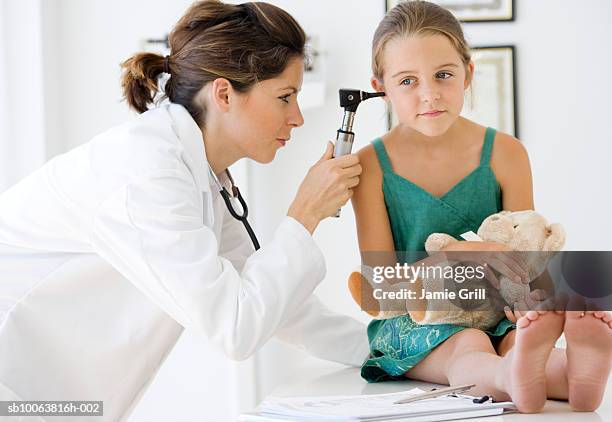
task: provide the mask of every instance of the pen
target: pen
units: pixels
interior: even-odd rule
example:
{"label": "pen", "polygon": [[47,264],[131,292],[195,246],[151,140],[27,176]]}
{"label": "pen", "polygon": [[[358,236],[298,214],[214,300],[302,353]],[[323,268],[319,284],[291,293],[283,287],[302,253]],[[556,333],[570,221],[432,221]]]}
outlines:
{"label": "pen", "polygon": [[396,401],[392,404],[403,404],[421,400],[429,398],[433,398],[453,393],[459,393],[467,391],[476,386],[474,383],[469,385],[465,385],[453,387],[448,387],[434,390],[420,394],[412,396],[402,400]]}

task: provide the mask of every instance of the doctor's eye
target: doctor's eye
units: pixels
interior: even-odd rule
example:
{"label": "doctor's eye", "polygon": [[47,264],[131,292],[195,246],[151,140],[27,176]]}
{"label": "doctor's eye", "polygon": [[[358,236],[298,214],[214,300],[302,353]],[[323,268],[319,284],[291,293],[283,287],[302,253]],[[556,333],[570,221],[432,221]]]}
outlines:
{"label": "doctor's eye", "polygon": [[408,86],[413,85],[416,81],[415,79],[411,78],[406,78],[400,82],[400,85],[403,85]]}
{"label": "doctor's eye", "polygon": [[[453,76],[451,73],[447,72],[439,72],[435,75],[440,79],[447,79]],[[442,76],[445,75],[447,76]]]}
{"label": "doctor's eye", "polygon": [[288,94],[288,95],[280,97],[278,98],[281,99],[283,102],[288,103],[289,103],[289,99],[291,96],[291,94]]}

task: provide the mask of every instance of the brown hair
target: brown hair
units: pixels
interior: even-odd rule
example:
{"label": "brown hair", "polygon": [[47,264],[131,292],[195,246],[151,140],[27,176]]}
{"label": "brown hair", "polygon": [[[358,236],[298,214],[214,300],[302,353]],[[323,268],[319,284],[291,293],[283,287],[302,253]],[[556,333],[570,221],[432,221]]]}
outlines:
{"label": "brown hair", "polygon": [[218,0],[204,0],[195,2],[177,23],[169,35],[170,56],[166,58],[156,53],[139,53],[123,62],[122,88],[124,96],[130,107],[141,113],[146,111],[159,90],[157,79],[162,72],[169,71],[170,77],[164,86],[165,95],[170,101],[183,105],[200,125],[204,123],[205,113],[204,104],[195,104],[194,98],[204,85],[218,78],[226,78],[238,92],[247,92],[256,82],[276,77],[283,72],[290,61],[295,58],[304,58],[306,37],[304,31],[291,15],[276,6],[262,2],[251,2],[238,5],[226,4]]}
{"label": "brown hair", "polygon": [[392,39],[405,36],[442,35],[448,38],[459,54],[466,68],[471,59],[470,49],[466,41],[460,24],[451,12],[436,4],[426,1],[414,0],[400,3],[388,12],[378,26],[375,32],[372,45],[372,69],[374,77],[382,81],[384,70],[382,64],[382,55],[385,45]]}

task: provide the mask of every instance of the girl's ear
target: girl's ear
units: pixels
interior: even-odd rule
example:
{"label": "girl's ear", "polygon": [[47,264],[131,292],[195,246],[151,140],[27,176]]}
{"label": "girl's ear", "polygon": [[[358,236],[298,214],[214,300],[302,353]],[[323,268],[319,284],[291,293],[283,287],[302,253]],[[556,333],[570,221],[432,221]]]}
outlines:
{"label": "girl's ear", "polygon": [[470,60],[466,68],[466,76],[464,85],[464,89],[467,89],[471,84],[473,79],[474,73],[474,66],[475,68],[474,62]]}
{"label": "girl's ear", "polygon": [[[371,79],[371,85],[375,92],[385,92],[385,89],[383,84],[376,77],[372,76]],[[381,98],[385,101],[389,101],[388,96],[385,96]]]}

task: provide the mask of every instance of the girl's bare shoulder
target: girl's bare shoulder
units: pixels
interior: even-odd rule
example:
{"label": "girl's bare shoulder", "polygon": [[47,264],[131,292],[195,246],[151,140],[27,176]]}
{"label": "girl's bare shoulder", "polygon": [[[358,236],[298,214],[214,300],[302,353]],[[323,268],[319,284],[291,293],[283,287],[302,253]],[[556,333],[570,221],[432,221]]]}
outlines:
{"label": "girl's bare shoulder", "polygon": [[512,135],[502,132],[496,132],[495,141],[493,147],[491,159],[491,166],[495,169],[505,172],[511,172],[513,171],[529,165],[529,160],[527,150],[522,142]]}
{"label": "girl's bare shoulder", "polygon": [[381,177],[381,172],[376,151],[373,144],[370,143],[363,147],[356,153],[359,158],[362,168],[362,172],[361,177]]}
{"label": "girl's bare shoulder", "polygon": [[[499,167],[507,167],[507,164],[511,164],[516,163],[516,160],[521,161],[527,159],[527,153],[526,149],[521,141],[512,135],[500,131],[496,131],[491,158],[491,165]],[[472,139],[477,143],[481,143],[487,128],[484,126],[468,120],[470,137]]]}
{"label": "girl's bare shoulder", "polygon": [[382,190],[382,173],[376,152],[372,142],[363,147],[356,153],[359,158],[360,164],[362,168],[359,185],[355,188],[354,192],[357,197],[359,197],[363,194],[368,196]]}

